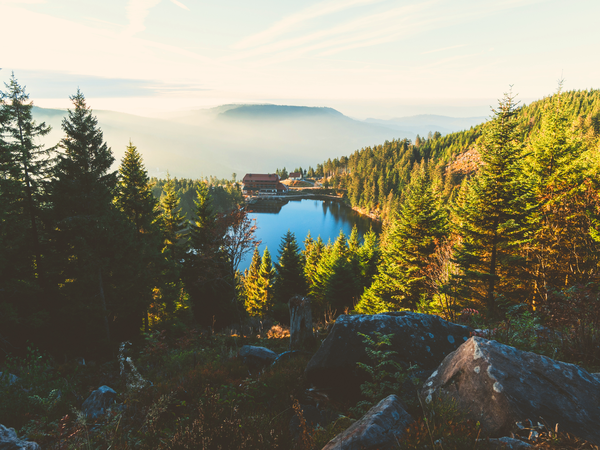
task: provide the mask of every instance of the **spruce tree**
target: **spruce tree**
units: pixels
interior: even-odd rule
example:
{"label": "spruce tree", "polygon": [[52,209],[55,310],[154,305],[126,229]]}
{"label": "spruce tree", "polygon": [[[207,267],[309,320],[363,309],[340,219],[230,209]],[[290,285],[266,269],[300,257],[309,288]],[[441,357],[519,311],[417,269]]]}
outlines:
{"label": "spruce tree", "polygon": [[538,303],[546,302],[549,292],[571,285],[587,283],[594,279],[600,256],[600,249],[590,233],[598,216],[598,189],[600,169],[596,150],[572,132],[568,108],[561,90],[562,82],[557,93],[548,100],[542,114],[540,131],[533,136],[530,145],[529,169],[538,206],[532,220],[535,227],[534,237],[527,248],[531,260],[530,273],[534,281],[530,295]]}
{"label": "spruce tree", "polygon": [[133,309],[131,321],[135,324],[137,315],[145,318],[147,329],[147,309],[152,300],[152,289],[159,284],[159,274],[164,267],[160,251],[162,245],[158,220],[157,202],[152,193],[150,181],[137,148],[130,142],[127,148],[119,169],[119,180],[116,192],[115,203],[135,229],[135,242],[129,255],[130,267],[136,267],[134,284],[136,292],[131,301],[137,303]]}
{"label": "spruce tree", "polygon": [[498,315],[497,298],[515,301],[522,300],[525,260],[519,253],[519,247],[528,240],[528,220],[531,215],[529,206],[532,202],[531,190],[527,183],[520,175],[522,168],[522,144],[519,138],[516,103],[512,94],[508,93],[500,100],[498,108],[494,110],[493,120],[486,124],[478,148],[483,164],[478,174],[470,183],[464,204],[457,212],[459,219],[458,229],[463,241],[458,248],[456,259],[461,269],[460,278],[474,300],[482,302],[491,315]]}
{"label": "spruce tree", "polygon": [[431,302],[434,293],[431,288],[429,267],[432,263],[431,259],[437,247],[447,235],[448,229],[447,216],[433,192],[426,172],[422,169],[413,179],[404,202],[397,217],[393,219],[385,237],[381,260],[374,282],[363,295],[357,309],[361,313],[373,313],[404,309],[414,310],[421,301]]}
{"label": "spruce tree", "polygon": [[304,265],[302,256],[294,234],[289,229],[282,239],[279,249],[279,254],[278,263],[275,265],[277,274],[275,282],[275,294],[276,302],[287,305],[288,300],[295,295],[306,295],[306,283],[303,274]]}
{"label": "spruce tree", "polygon": [[60,150],[55,163],[51,188],[56,233],[55,238],[62,261],[61,282],[63,295],[67,302],[61,312],[66,319],[83,327],[81,336],[87,335],[90,341],[98,340],[98,334],[103,333],[105,341],[110,341],[110,325],[118,310],[126,309],[126,304],[117,297],[128,295],[122,290],[109,290],[107,286],[115,286],[109,280],[127,276],[127,265],[121,265],[131,242],[133,227],[128,227],[121,214],[113,206],[113,198],[117,185],[117,173],[110,170],[114,160],[111,150],[103,140],[103,134],[93,113],[86,104],[84,95],[79,91],[71,99],[74,106],[62,123],[62,128],[65,134],[59,145]]}
{"label": "spruce tree", "polygon": [[262,315],[266,314],[272,311],[274,304],[274,292],[275,270],[273,266],[271,257],[267,247],[265,247],[262,258],[260,268],[258,272],[257,287],[257,301],[258,305],[257,309],[260,313]]}
{"label": "spruce tree", "polygon": [[231,321],[237,310],[236,293],[237,281],[232,275],[230,269],[231,265],[227,253],[224,248],[226,228],[217,224],[217,215],[214,210],[209,189],[206,183],[200,181],[196,188],[195,212],[194,219],[190,224],[189,248],[185,258],[183,276],[184,283],[189,294],[195,320],[201,325],[210,326],[214,324],[220,327]]}
{"label": "spruce tree", "polygon": [[175,190],[174,182],[167,173],[167,181],[163,188],[164,194],[160,201],[160,215],[159,219],[163,235],[163,247],[162,252],[166,258],[177,266],[180,266],[184,251],[184,245],[183,240],[184,236],[184,232],[187,227],[186,215],[181,212],[180,199]]}
{"label": "spruce tree", "polygon": [[[0,113],[2,124],[1,132],[3,136],[2,157],[5,177],[3,183],[7,196],[3,198],[3,202],[8,203],[3,207],[10,209],[20,204],[17,208],[22,208],[24,216],[28,218],[28,225],[21,229],[21,233],[27,235],[28,248],[21,248],[21,255],[32,255],[33,264],[29,268],[30,273],[43,285],[45,277],[44,265],[42,258],[40,219],[42,199],[42,191],[41,180],[46,177],[48,168],[50,151],[37,143],[37,139],[46,135],[50,132],[51,128],[44,123],[38,124],[34,121],[32,115],[33,103],[29,101],[29,96],[26,92],[24,86],[20,86],[13,73],[8,83],[5,83],[6,92],[0,91]],[[15,185],[17,180],[21,185],[20,189]],[[17,217],[11,214],[13,220]],[[11,199],[14,203],[10,206]]]}
{"label": "spruce tree", "polygon": [[248,314],[252,316],[260,315],[262,311],[258,287],[258,280],[261,263],[261,257],[257,247],[255,247],[250,267],[245,271],[244,278],[245,307]]}

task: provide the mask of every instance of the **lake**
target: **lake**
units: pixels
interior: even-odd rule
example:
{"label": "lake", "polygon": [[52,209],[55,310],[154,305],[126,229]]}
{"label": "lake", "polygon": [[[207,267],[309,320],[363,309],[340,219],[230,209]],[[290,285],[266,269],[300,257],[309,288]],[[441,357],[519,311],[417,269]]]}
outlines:
{"label": "lake", "polygon": [[[262,200],[255,204],[249,205],[249,217],[256,220],[257,230],[256,235],[262,242],[259,248],[261,255],[267,246],[274,263],[278,260],[280,243],[284,234],[289,230],[294,233],[300,249],[304,248],[303,243],[309,231],[314,240],[320,235],[325,243],[330,239],[333,243],[342,229],[348,237],[354,225],[356,225],[361,238],[372,227],[377,234],[381,229],[380,223],[358,213],[340,202],[333,200],[295,199],[287,199],[283,200]],[[249,267],[253,253],[249,253],[239,267],[241,271]]]}

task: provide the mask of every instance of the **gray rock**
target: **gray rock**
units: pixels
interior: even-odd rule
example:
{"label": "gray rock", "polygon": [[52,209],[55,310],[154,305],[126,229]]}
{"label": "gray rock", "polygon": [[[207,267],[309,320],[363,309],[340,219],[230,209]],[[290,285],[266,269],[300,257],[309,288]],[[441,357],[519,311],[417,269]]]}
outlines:
{"label": "gray rock", "polygon": [[392,350],[398,352],[398,361],[408,363],[416,363],[423,369],[435,369],[448,354],[455,350],[469,338],[472,329],[445,321],[438,316],[406,312],[396,312],[373,315],[343,315],[338,318],[328,336],[308,364],[305,372],[308,381],[319,387],[345,388],[357,389],[364,380],[364,374],[357,368],[357,362],[372,363],[366,353],[362,337],[356,333],[371,334],[376,331],[385,334],[393,334],[392,343]]}
{"label": "gray rock", "polygon": [[13,374],[0,372],[0,384],[7,383],[9,387],[10,386],[17,382],[20,379],[15,375]]}
{"label": "gray rock", "polygon": [[457,350],[446,357],[442,363],[422,387],[421,395],[425,402],[431,402],[433,397],[453,398],[469,417],[481,423],[483,431],[492,437],[507,436],[517,422],[528,420],[545,423],[553,428],[557,422],[562,430],[596,444],[600,444],[600,382],[588,372],[575,365],[556,361],[544,356],[518,350],[512,347],[478,337],[472,337]]}
{"label": "gray rock", "polygon": [[239,350],[239,355],[243,360],[244,364],[251,368],[255,369],[259,369],[264,367],[274,362],[278,355],[273,351],[263,347],[245,345]]}
{"label": "gray rock", "polygon": [[322,450],[386,450],[396,448],[398,442],[408,426],[413,422],[413,418],[405,410],[402,403],[396,395],[390,395],[368,411],[363,417],[333,439]]}
{"label": "gray rock", "polygon": [[40,450],[40,446],[36,442],[27,441],[19,439],[14,429],[10,428],[6,428],[4,425],[0,425],[0,450]]}
{"label": "gray rock", "polygon": [[290,314],[290,350],[295,350],[309,348],[314,348],[315,340],[313,329],[311,305],[310,298],[297,295],[290,299],[288,303]]}
{"label": "gray rock", "polygon": [[525,450],[533,448],[533,446],[527,443],[520,440],[507,437],[504,437],[495,439],[493,438],[485,441],[487,450]]}
{"label": "gray rock", "polygon": [[102,386],[91,393],[89,397],[84,402],[82,406],[82,411],[86,416],[88,418],[93,420],[106,413],[106,410],[114,403],[117,394],[114,390],[107,386]]}

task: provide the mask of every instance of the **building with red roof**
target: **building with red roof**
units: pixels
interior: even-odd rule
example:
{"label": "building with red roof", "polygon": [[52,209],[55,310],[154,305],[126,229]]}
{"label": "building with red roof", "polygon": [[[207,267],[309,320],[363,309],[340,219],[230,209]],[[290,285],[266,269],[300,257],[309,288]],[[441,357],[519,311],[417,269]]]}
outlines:
{"label": "building with red roof", "polygon": [[243,184],[242,191],[244,195],[276,194],[284,193],[288,191],[289,188],[281,183],[278,174],[246,174],[243,179],[242,184]]}

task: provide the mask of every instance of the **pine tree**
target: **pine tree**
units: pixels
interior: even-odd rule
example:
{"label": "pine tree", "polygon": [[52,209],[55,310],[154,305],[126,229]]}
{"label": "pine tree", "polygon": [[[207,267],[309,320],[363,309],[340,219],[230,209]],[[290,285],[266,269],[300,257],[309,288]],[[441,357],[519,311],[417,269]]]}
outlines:
{"label": "pine tree", "polygon": [[533,181],[535,196],[539,207],[533,216],[535,234],[528,248],[531,261],[530,272],[534,282],[530,296],[535,298],[537,303],[546,301],[551,290],[561,290],[564,286],[587,283],[593,279],[600,257],[600,249],[589,232],[598,214],[598,179],[600,172],[597,151],[586,152],[586,142],[572,132],[564,97],[561,91],[562,81],[558,91],[547,103],[542,115],[540,131],[533,136],[530,145],[529,171]]}
{"label": "pine tree", "polygon": [[252,316],[258,315],[262,312],[258,287],[258,280],[261,263],[261,257],[257,247],[255,247],[250,267],[245,271],[244,278],[245,307],[247,312]]}
{"label": "pine tree", "polygon": [[258,272],[257,287],[257,301],[258,305],[257,309],[261,315],[271,312],[274,305],[274,291],[275,269],[272,264],[270,253],[266,246],[262,258],[260,268]]}
{"label": "pine tree", "polygon": [[275,282],[275,297],[277,302],[287,304],[290,298],[296,295],[306,295],[306,283],[303,274],[303,259],[294,234],[289,229],[282,239],[279,249],[279,254],[278,263],[275,265],[277,274]]}
{"label": "pine tree", "polygon": [[294,235],[289,229],[282,239],[279,249],[279,257],[276,266],[276,277],[274,283],[274,290],[276,319],[285,323],[289,322],[288,301],[295,295],[306,295],[306,282],[304,278],[304,267],[302,255]]}
{"label": "pine tree", "polygon": [[159,284],[159,275],[164,266],[160,252],[162,245],[158,219],[157,202],[153,196],[148,176],[137,148],[130,142],[127,148],[119,169],[119,180],[116,193],[115,203],[133,226],[135,230],[135,245],[129,255],[130,267],[136,267],[134,284],[137,292],[131,301],[135,301],[137,305],[132,313],[132,322],[136,323],[136,316],[142,315],[145,319],[147,329],[147,309],[152,300],[152,289]]}
{"label": "pine tree", "polygon": [[421,301],[431,301],[433,294],[429,280],[429,268],[432,263],[431,259],[437,247],[446,236],[448,227],[446,214],[433,193],[427,174],[422,170],[413,178],[405,201],[400,210],[399,216],[393,220],[387,231],[384,242],[381,261],[374,282],[362,297],[357,310],[364,313],[373,313],[406,308],[414,310]]}
{"label": "pine tree", "polygon": [[117,300],[117,295],[127,296],[126,292],[113,291],[114,296],[108,298],[109,279],[122,277],[127,274],[127,265],[118,266],[118,261],[127,252],[133,229],[127,226],[122,216],[113,206],[113,197],[117,184],[117,173],[110,170],[114,158],[103,138],[103,134],[82,93],[78,91],[71,99],[75,107],[61,123],[65,136],[59,144],[60,151],[53,169],[51,188],[56,234],[55,238],[62,258],[63,294],[69,300],[62,312],[67,320],[76,321],[87,332],[89,340],[97,340],[100,326],[106,340],[110,341],[109,317],[111,322],[117,310],[125,308],[126,304]]}
{"label": "pine tree", "polygon": [[180,206],[180,199],[175,190],[174,182],[167,173],[167,181],[163,188],[164,190],[164,195],[161,199],[160,210],[160,222],[163,234],[163,241],[164,243],[162,251],[168,260],[179,266],[184,252],[183,237],[184,239],[184,231],[187,227],[187,222],[184,214],[182,214]]}
{"label": "pine tree", "polygon": [[525,259],[519,255],[519,248],[528,238],[528,218],[532,215],[528,205],[532,203],[531,190],[525,181],[519,176],[522,169],[522,146],[518,134],[517,109],[513,94],[507,93],[499,103],[498,108],[494,110],[494,119],[486,124],[478,148],[483,163],[480,171],[470,184],[465,203],[457,212],[459,219],[459,232],[463,240],[458,249],[456,258],[462,272],[461,279],[475,300],[482,301],[492,316],[498,314],[496,297],[501,296],[507,300],[520,300],[523,294],[523,269],[525,265]]}
{"label": "pine tree", "polygon": [[[37,139],[46,135],[50,132],[51,128],[44,123],[38,124],[34,121],[32,115],[33,103],[29,101],[29,96],[23,87],[19,85],[13,73],[9,81],[5,86],[6,92],[0,91],[0,114],[2,118],[2,132],[4,136],[2,148],[2,158],[4,166],[4,173],[10,178],[4,178],[3,183],[7,196],[3,198],[3,202],[13,201],[12,206],[4,205],[9,209],[14,208],[17,203],[21,203],[24,215],[28,218],[28,226],[22,228],[20,232],[28,235],[29,249],[21,248],[21,254],[33,256],[33,264],[28,270],[37,278],[39,283],[44,283],[45,274],[42,257],[40,221],[42,188],[41,181],[47,174],[50,150],[36,143]],[[21,184],[20,190],[16,185],[15,180]]]}

